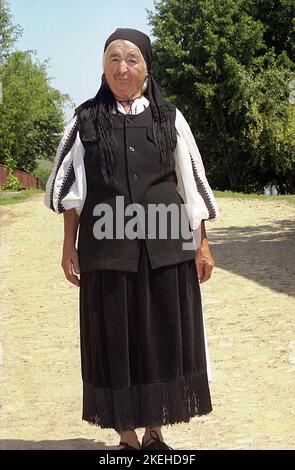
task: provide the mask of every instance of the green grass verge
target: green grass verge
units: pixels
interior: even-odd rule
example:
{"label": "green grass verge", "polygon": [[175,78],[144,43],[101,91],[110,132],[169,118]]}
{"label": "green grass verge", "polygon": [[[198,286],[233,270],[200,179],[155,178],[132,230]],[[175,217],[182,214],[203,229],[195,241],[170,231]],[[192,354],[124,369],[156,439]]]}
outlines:
{"label": "green grass verge", "polygon": [[[217,191],[213,190],[214,194],[216,198],[227,198],[250,199],[262,199],[270,201],[275,201],[277,202],[282,201],[286,201],[295,204],[295,195],[281,195],[273,196],[253,194],[247,194],[229,191]],[[0,205],[14,204],[15,203],[21,202],[27,199],[31,196],[35,194],[44,194],[44,191],[40,189],[29,189],[23,190],[19,193],[11,197],[5,197],[5,191],[0,189]]]}
{"label": "green grass verge", "polygon": [[40,194],[44,193],[44,191],[40,189],[26,189],[19,192],[18,192],[14,195],[7,197],[6,193],[12,194],[11,190],[10,192],[6,191],[0,190],[0,205],[7,205],[22,202],[26,200],[30,197],[35,194]]}
{"label": "green grass verge", "polygon": [[286,201],[294,204],[295,202],[295,195],[281,195],[273,196],[261,194],[254,194],[256,193],[250,194],[243,193],[228,191],[220,191],[214,190],[213,192],[216,198],[229,198],[250,199],[263,199],[269,201],[275,201],[277,202],[282,201]]}

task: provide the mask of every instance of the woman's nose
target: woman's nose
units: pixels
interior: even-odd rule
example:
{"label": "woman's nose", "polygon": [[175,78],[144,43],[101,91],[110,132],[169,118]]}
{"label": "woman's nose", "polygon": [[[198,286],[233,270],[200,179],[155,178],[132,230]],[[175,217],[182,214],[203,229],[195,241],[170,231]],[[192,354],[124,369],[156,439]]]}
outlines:
{"label": "woman's nose", "polygon": [[119,65],[119,71],[122,75],[123,74],[127,71],[128,66],[127,68],[127,63],[125,61],[121,61]]}

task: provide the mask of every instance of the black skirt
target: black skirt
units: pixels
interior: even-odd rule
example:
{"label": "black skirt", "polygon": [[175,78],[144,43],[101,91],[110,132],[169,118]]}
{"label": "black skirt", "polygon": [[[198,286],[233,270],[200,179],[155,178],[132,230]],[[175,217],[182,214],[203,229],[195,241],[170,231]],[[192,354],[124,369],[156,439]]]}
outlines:
{"label": "black skirt", "polygon": [[138,272],[132,272],[105,270],[82,272],[80,276],[80,318],[81,358],[83,389],[83,419],[104,428],[113,428],[119,433],[141,427],[159,426],[189,421],[191,417],[209,413],[212,409],[207,374],[200,289],[194,260],[152,270],[150,264],[145,244],[143,240]]}

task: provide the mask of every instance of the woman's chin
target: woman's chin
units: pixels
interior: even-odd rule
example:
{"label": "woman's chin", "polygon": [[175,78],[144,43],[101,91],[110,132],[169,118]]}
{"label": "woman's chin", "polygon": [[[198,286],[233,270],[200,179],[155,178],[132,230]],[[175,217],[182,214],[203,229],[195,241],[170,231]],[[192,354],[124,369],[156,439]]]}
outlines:
{"label": "woman's chin", "polygon": [[131,90],[129,85],[125,84],[121,84],[123,85],[116,87],[115,94],[117,96],[122,97],[122,99],[126,98],[127,100],[132,94],[132,90]]}

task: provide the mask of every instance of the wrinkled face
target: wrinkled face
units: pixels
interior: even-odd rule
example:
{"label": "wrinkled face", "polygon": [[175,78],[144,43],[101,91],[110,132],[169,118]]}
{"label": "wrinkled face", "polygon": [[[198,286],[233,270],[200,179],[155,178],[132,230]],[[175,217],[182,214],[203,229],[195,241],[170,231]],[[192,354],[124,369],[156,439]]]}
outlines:
{"label": "wrinkled face", "polygon": [[106,79],[109,86],[115,97],[121,99],[131,99],[141,94],[141,90],[147,73],[146,63],[140,51],[137,46],[130,42],[125,40],[115,40],[107,48],[104,55],[103,66]]}

